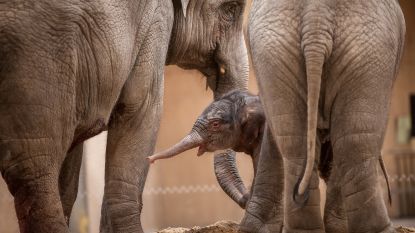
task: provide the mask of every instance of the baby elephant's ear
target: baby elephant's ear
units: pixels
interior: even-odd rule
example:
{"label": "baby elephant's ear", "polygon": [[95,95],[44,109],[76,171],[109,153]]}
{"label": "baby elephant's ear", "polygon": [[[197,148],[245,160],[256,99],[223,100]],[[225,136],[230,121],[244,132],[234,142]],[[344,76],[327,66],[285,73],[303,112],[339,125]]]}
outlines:
{"label": "baby elephant's ear", "polygon": [[246,143],[250,143],[256,140],[260,135],[260,131],[263,126],[265,122],[265,118],[264,113],[260,104],[256,103],[251,103],[253,104],[248,104],[244,106],[242,110],[239,114],[241,126],[242,140]]}

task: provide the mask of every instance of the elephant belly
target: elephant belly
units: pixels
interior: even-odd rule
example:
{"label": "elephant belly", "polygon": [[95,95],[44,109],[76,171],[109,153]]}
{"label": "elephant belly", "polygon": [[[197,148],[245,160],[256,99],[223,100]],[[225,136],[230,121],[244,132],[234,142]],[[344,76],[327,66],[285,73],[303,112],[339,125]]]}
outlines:
{"label": "elephant belly", "polygon": [[84,141],[97,135],[106,130],[107,130],[107,123],[103,118],[99,118],[101,119],[96,120],[92,125],[87,128],[82,129],[82,128],[75,130],[75,135],[71,146],[69,150],[70,151],[80,143],[84,142]]}

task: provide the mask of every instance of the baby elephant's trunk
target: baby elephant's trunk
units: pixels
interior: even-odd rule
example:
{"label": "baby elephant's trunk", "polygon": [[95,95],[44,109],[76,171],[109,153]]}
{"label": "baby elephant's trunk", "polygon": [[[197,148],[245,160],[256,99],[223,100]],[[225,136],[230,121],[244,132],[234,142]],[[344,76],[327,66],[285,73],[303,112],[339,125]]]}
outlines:
{"label": "baby elephant's trunk", "polygon": [[250,193],[247,189],[242,180],[239,174],[238,170],[236,166],[236,161],[235,157],[236,155],[235,151],[229,149],[219,153],[215,153],[214,162],[215,174],[218,182],[220,186],[228,196],[238,204],[241,208],[245,209],[249,198],[250,198]]}
{"label": "baby elephant's trunk", "polygon": [[161,159],[165,159],[170,158],[190,149],[200,146],[203,142],[203,138],[197,132],[193,131],[190,133],[179,142],[175,145],[166,150],[163,151],[155,154],[151,156],[147,157],[150,163],[154,163],[156,160]]}

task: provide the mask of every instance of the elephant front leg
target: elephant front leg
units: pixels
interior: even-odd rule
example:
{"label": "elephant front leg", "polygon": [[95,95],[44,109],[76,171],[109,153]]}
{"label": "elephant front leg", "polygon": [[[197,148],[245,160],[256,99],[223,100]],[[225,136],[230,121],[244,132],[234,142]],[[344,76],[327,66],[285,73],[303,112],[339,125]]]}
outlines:
{"label": "elephant front leg", "polygon": [[76,200],[78,189],[79,178],[80,170],[82,162],[83,148],[83,143],[81,143],[73,148],[67,155],[64,161],[60,170],[59,177],[59,191],[61,200],[66,222],[69,226],[69,221],[71,214],[73,206]]}
{"label": "elephant front leg", "polygon": [[24,233],[69,233],[65,220],[60,199],[58,185],[58,164],[59,152],[56,146],[56,142],[49,138],[41,138],[37,139],[12,139],[4,141],[0,141],[0,169],[10,191],[14,198],[16,212],[19,223],[20,231]]}
{"label": "elephant front leg", "polygon": [[142,194],[149,167],[146,157],[153,154],[162,111],[163,79],[164,64],[168,38],[161,36],[156,37],[160,25],[153,24],[139,54],[132,74],[125,84],[120,97],[111,117],[108,133],[105,174],[105,185],[101,219],[101,232],[132,232],[136,233],[143,232],[140,219],[142,207]]}
{"label": "elephant front leg", "polygon": [[273,138],[270,130],[266,127],[264,136],[262,142],[260,156],[253,186],[252,195],[247,205],[245,215],[240,224],[240,230],[247,232],[270,233],[276,233],[281,232],[283,224],[283,190],[284,186],[283,165],[282,156],[276,145],[274,138]]}
{"label": "elephant front leg", "polygon": [[[126,104],[122,98],[120,104],[124,110],[115,118],[111,123],[108,133],[104,197],[102,209],[101,226],[101,232],[143,232],[140,218],[142,207],[142,195],[148,171],[149,164],[145,158],[154,152],[157,130],[158,132],[161,107],[161,95],[155,95],[158,97],[148,101],[148,106]],[[136,110],[137,106],[141,107]]]}

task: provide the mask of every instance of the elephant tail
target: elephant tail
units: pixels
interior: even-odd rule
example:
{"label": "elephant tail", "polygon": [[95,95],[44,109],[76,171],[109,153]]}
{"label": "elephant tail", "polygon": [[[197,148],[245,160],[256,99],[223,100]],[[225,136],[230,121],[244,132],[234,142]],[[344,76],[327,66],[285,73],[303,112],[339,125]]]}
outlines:
{"label": "elephant tail", "polygon": [[[304,56],[307,86],[307,151],[304,170],[302,175],[295,186],[293,195],[294,201],[297,201],[297,195],[303,197],[303,204],[307,201],[308,195],[308,188],[314,168],[316,148],[316,143],[319,102],[323,69],[326,60],[331,54],[333,42],[333,24],[332,15],[329,8],[325,5],[320,5],[316,2],[310,1],[306,7],[302,22],[302,38],[301,45]],[[324,10],[324,14],[320,13]],[[322,14],[326,17],[321,17]]]}
{"label": "elephant tail", "polygon": [[295,186],[294,195],[294,200],[297,201],[297,195],[300,196],[307,195],[308,188],[314,167],[315,162],[316,144],[317,123],[318,115],[318,108],[319,98],[321,86],[321,79],[324,61],[324,54],[314,52],[310,51],[311,52],[305,52],[305,59],[307,79],[307,145],[307,153],[305,165],[302,176]]}
{"label": "elephant tail", "polygon": [[392,205],[391,191],[389,179],[388,174],[386,170],[382,156],[380,156],[379,159],[380,166],[382,170],[386,183],[388,191],[388,196],[389,204]]}

